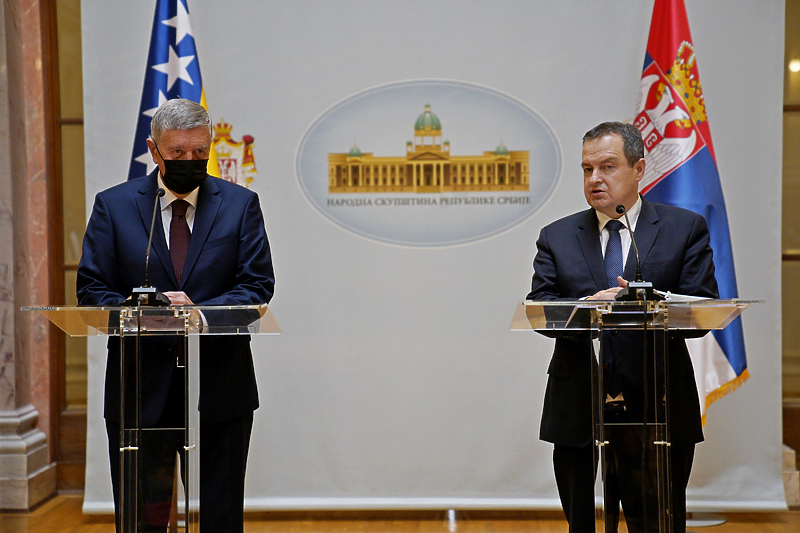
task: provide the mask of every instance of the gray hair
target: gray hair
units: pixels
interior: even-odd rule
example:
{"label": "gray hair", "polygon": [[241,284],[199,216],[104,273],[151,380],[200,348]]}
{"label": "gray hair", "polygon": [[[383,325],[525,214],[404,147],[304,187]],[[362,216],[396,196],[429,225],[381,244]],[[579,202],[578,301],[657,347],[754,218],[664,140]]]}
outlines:
{"label": "gray hair", "polygon": [[644,157],[644,149],[643,142],[640,130],[635,125],[619,122],[603,122],[585,133],[583,140],[583,144],[588,140],[595,140],[611,134],[616,134],[623,140],[623,151],[629,166],[633,166],[637,162]]}
{"label": "gray hair", "polygon": [[212,133],[212,124],[210,116],[206,110],[199,104],[191,100],[176,98],[167,101],[160,106],[152,117],[151,124],[151,136],[155,143],[159,141],[164,131],[172,129],[181,130],[188,130],[200,127],[207,127],[211,135]]}

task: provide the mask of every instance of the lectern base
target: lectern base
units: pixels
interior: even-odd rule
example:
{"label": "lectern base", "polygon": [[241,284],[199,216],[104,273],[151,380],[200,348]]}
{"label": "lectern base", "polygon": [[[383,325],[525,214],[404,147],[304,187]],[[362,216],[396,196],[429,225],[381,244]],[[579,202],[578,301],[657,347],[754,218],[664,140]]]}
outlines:
{"label": "lectern base", "polygon": [[725,517],[719,514],[713,513],[687,513],[687,527],[709,527],[721,525],[727,522],[726,521]]}

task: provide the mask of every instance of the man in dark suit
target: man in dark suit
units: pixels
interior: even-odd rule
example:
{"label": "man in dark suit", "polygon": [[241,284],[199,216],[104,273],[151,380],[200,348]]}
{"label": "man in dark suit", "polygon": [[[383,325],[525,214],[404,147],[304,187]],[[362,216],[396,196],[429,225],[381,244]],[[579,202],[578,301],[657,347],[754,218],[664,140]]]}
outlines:
{"label": "man in dark suit", "polygon": [[[153,116],[148,146],[158,168],[148,176],[122,183],[97,194],[86,232],[77,277],[77,294],[80,305],[118,306],[143,282],[145,251],[158,188],[167,191],[159,200],[149,266],[150,283],[168,297],[172,305],[250,305],[270,302],[274,289],[274,272],[258,195],[242,187],[207,175],[206,169],[212,138],[211,119],[203,107],[189,100],[177,99],[164,103]],[[245,470],[254,411],[259,404],[249,335],[217,336],[211,335],[200,337],[200,495],[202,531],[219,532],[242,532]],[[142,426],[152,428],[183,427],[183,371],[175,366],[184,342],[174,335],[141,338]],[[143,445],[139,456],[145,463],[143,477],[143,521],[147,530],[164,530],[167,524],[176,452],[183,452],[180,438]],[[119,526],[120,338],[112,337],[108,343],[104,415],[106,420],[115,502]],[[208,317],[194,316],[201,322]]]}
{"label": "man in dark suit", "polygon": [[[616,206],[623,205],[628,213],[640,255],[643,278],[659,290],[704,297],[719,297],[705,218],[687,210],[646,201],[637,191],[645,166],[642,138],[636,127],[618,122],[602,123],[585,134],[583,140],[582,163],[585,197],[591,208],[560,219],[543,228],[538,238],[530,300],[582,299],[612,300],[634,275],[636,262],[628,228]],[[539,438],[554,444],[553,463],[560,499],[572,533],[594,532],[594,484],[596,461],[592,431],[592,350],[590,338],[558,337],[549,369]],[[669,419],[671,430],[673,519],[676,531],[685,531],[685,493],[696,443],[703,440],[698,396],[689,354],[683,339],[673,335],[668,339],[669,367]],[[641,423],[644,409],[643,338],[642,332],[611,331],[603,334],[606,420]],[[656,504],[647,500],[644,519],[641,480],[655,481],[655,473],[648,468],[641,469],[642,446],[638,432],[612,433],[611,446],[606,448],[611,474],[607,479],[607,489],[613,498],[606,502],[606,512],[612,516],[618,513],[620,499],[629,531],[642,531],[645,520],[649,530],[657,531]]]}

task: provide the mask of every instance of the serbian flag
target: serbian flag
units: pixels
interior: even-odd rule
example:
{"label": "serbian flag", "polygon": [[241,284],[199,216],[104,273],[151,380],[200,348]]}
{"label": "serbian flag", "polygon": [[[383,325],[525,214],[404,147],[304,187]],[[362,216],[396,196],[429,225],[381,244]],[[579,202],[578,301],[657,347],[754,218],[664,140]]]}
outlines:
{"label": "serbian flag", "polygon": [[[133,179],[145,175],[155,167],[145,141],[150,136],[150,124],[152,117],[159,106],[168,100],[179,97],[197,102],[207,109],[194,37],[189,18],[187,0],[157,0],[156,4],[143,90],[138,118],[128,179]],[[219,176],[217,160],[213,150],[209,150],[211,155],[208,166],[208,174]]]}
{"label": "serbian flag", "polygon": [[[644,138],[646,167],[639,189],[651,201],[679,206],[703,215],[708,223],[718,285],[721,299],[733,299],[738,295],[728,220],[693,43],[683,0],[655,0],[654,8],[637,102],[635,123]],[[702,338],[688,342],[693,361],[704,423],[708,405],[739,387],[748,377],[742,322],[739,317],[723,330],[716,330]]]}

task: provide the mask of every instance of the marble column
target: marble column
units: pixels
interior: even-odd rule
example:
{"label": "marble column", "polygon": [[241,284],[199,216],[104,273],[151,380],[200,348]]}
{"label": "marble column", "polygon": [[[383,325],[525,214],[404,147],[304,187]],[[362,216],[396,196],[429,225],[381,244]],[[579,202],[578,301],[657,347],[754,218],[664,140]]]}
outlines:
{"label": "marble column", "polygon": [[49,261],[49,244],[54,235],[48,224],[48,184],[43,63],[42,49],[41,6],[39,0],[6,0],[0,18],[0,163],[0,268],[0,509],[28,510],[56,492],[56,472],[50,435],[56,413],[51,410],[51,400],[57,389],[52,382],[53,369],[50,328],[46,320],[29,312],[20,311],[21,306],[49,303],[51,288]]}

